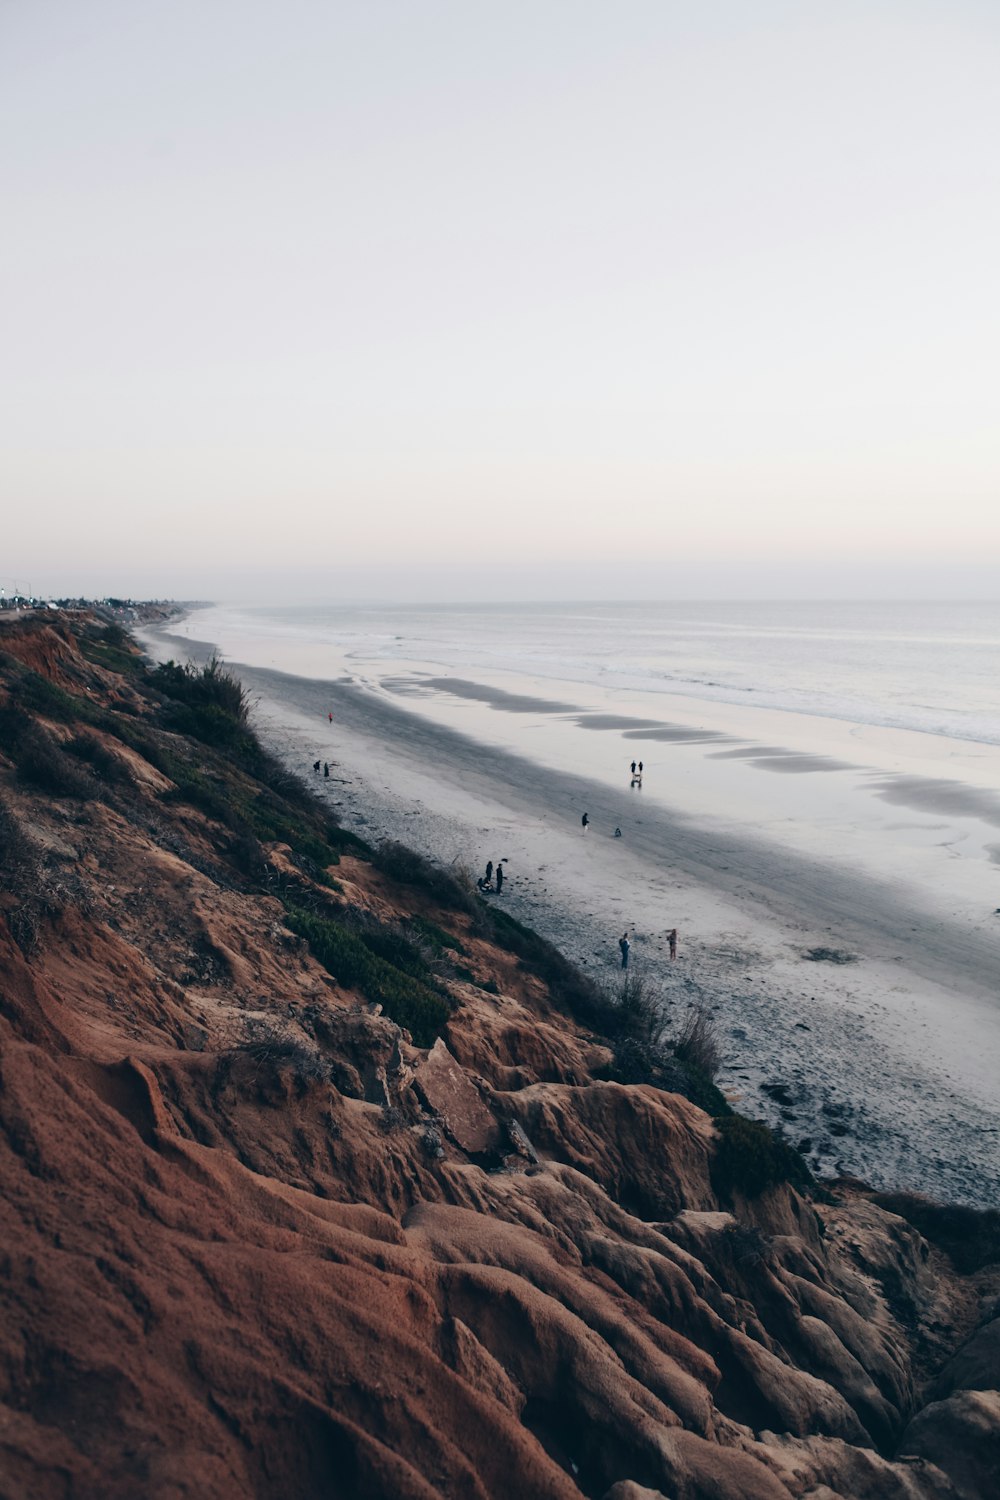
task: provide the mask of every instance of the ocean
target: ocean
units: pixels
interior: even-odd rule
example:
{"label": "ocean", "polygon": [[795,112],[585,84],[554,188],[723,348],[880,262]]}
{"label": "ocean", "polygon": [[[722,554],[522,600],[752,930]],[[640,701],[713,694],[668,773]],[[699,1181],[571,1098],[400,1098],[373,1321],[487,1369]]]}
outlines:
{"label": "ocean", "polygon": [[1000,602],[828,602],[790,601],[766,603],[560,603],[444,606],[330,605],[219,607],[210,611],[211,638],[229,652],[231,643],[254,641],[256,662],[295,672],[316,672],[317,650],[338,658],[345,669],[363,671],[401,663],[474,677],[478,672],[580,683],[635,694],[674,695],[896,728],[1000,746]]}

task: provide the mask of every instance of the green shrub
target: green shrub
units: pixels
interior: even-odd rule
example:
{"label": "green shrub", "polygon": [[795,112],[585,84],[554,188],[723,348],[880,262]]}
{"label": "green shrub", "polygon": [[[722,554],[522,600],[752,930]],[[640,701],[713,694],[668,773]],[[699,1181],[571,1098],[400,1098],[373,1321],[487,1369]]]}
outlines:
{"label": "green shrub", "polygon": [[598,1075],[623,1084],[642,1084],[680,1095],[716,1118],[729,1115],[731,1110],[724,1096],[707,1077],[691,1065],[680,1060],[661,1044],[633,1036],[624,1036],[615,1040],[613,1046],[613,1064]]}
{"label": "green shrub", "polygon": [[717,1119],[730,1116],[733,1112],[730,1105],[711,1077],[704,1073],[696,1064],[683,1059],[677,1058],[684,1079],[678,1091],[693,1103]]}
{"label": "green shrub", "polygon": [[306,911],[288,902],[286,906],[288,926],[306,940],[313,954],[339,983],[359,990],[370,1000],[381,1004],[386,1015],[410,1032],[417,1046],[428,1047],[441,1033],[450,1013],[448,1003],[419,979],[372,951],[364,937],[342,924]]}
{"label": "green shrub", "polygon": [[260,884],[268,874],[269,866],[266,854],[259,840],[248,830],[237,830],[228,845],[226,852],[233,867],[255,884]]}
{"label": "green shrub", "polygon": [[171,660],[156,667],[149,676],[152,686],[169,698],[194,709],[215,708],[241,728],[247,725],[249,717],[249,698],[239,678],[225,667],[218,657],[214,656],[200,668],[191,663],[180,665]]}
{"label": "green shrub", "polygon": [[994,1209],[980,1210],[958,1204],[941,1204],[916,1193],[876,1193],[872,1199],[877,1205],[907,1220],[928,1240],[946,1252],[960,1274],[970,1274],[984,1266],[1000,1263],[1000,1211]]}
{"label": "green shrub", "polygon": [[11,935],[24,955],[30,958],[37,949],[40,933],[46,920],[55,914],[58,908],[54,893],[46,884],[39,859],[37,846],[29,839],[11,808],[0,798],[0,890],[14,894],[17,902],[6,911],[6,919]]}
{"label": "green shrub", "polygon": [[80,698],[67,692],[40,674],[30,669],[24,671],[17,682],[14,689],[18,706],[29,712],[49,719],[70,723],[76,719],[88,717],[89,706]]}
{"label": "green shrub", "polygon": [[420,950],[401,933],[390,928],[364,925],[358,934],[370,952],[411,977],[427,982],[431,977],[427,962]]}
{"label": "green shrub", "polygon": [[674,1047],[675,1056],[710,1081],[717,1077],[721,1064],[721,1042],[715,1022],[703,1006],[692,1006],[687,1015],[679,1037]]}
{"label": "green shrub", "polygon": [[132,783],[132,777],[124,761],[112,752],[93,734],[85,733],[76,736],[66,744],[66,749],[78,759],[89,764],[98,778],[107,784],[127,785]]}
{"label": "green shrub", "polygon": [[398,883],[417,888],[439,905],[455,911],[474,912],[477,904],[473,893],[452,874],[401,843],[390,841],[379,846],[374,857],[375,866]]}
{"label": "green shrub", "polygon": [[133,676],[142,671],[143,665],[141,658],[123,644],[116,644],[103,640],[90,640],[82,637],[79,641],[80,652],[87,660],[106,670],[126,676]]}
{"label": "green shrub", "polygon": [[34,728],[34,722],[31,716],[15,705],[0,706],[0,750],[12,759],[16,759],[17,748],[26,734]]}
{"label": "green shrub", "polygon": [[93,797],[97,790],[95,780],[86,774],[55,742],[39,725],[33,725],[21,738],[16,749],[16,761],[19,781],[57,797],[68,797],[82,800]]}
{"label": "green shrub", "polygon": [[113,648],[129,648],[132,643],[131,638],[128,633],[119,623],[112,621],[106,625],[100,633],[99,639],[104,644]]}
{"label": "green shrub", "polygon": [[449,950],[465,955],[466,950],[460,940],[431,921],[419,915],[408,918],[408,926],[424,941],[439,954]]}
{"label": "green shrub", "polygon": [[577,969],[555,946],[499,908],[490,906],[483,914],[491,937],[502,947],[516,955],[527,970],[546,983],[553,1001],[578,1019],[605,1035],[613,1034],[615,1023],[615,1006],[595,983]]}
{"label": "green shrub", "polygon": [[806,1187],[812,1184],[812,1178],[801,1155],[766,1125],[734,1113],[718,1118],[714,1122],[719,1134],[711,1170],[712,1185],[720,1198],[730,1198],[736,1191],[747,1197],[756,1197],[771,1187],[786,1182],[798,1187]]}
{"label": "green shrub", "polygon": [[174,733],[196,739],[207,745],[217,748],[231,750],[240,747],[247,733],[241,724],[216,703],[190,705],[178,704],[171,707],[164,718],[165,727]]}
{"label": "green shrub", "polygon": [[651,987],[643,975],[626,972],[614,984],[605,987],[604,994],[609,1003],[606,1025],[607,1033],[611,1038],[634,1039],[655,1048],[661,1043],[665,1023],[661,996]]}

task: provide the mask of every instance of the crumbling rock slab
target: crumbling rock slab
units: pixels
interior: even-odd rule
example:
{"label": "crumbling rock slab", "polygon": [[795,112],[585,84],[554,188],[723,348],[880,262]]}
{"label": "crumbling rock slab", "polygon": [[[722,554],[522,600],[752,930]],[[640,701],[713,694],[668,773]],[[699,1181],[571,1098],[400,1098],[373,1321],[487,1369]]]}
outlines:
{"label": "crumbling rock slab", "polygon": [[497,1122],[485,1105],[477,1089],[450,1053],[443,1040],[438,1038],[424,1062],[417,1067],[414,1076],[415,1086],[427,1105],[441,1120],[449,1136],[460,1149],[472,1155],[494,1154],[501,1148],[501,1135]]}

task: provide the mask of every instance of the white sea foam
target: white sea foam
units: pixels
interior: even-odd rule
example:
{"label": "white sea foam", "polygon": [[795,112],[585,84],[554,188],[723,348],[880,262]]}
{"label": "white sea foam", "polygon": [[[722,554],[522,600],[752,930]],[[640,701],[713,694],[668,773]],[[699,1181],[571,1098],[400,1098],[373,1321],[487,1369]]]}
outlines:
{"label": "white sea foam", "polygon": [[699,698],[1000,744],[1000,603],[747,602],[727,603],[546,604],[509,606],[326,606],[254,607],[213,612],[214,639],[255,637],[263,648],[270,643],[286,671],[312,672],[316,648],[323,647],[360,672],[391,661],[430,664],[468,676],[479,670],[617,688],[630,692]]}

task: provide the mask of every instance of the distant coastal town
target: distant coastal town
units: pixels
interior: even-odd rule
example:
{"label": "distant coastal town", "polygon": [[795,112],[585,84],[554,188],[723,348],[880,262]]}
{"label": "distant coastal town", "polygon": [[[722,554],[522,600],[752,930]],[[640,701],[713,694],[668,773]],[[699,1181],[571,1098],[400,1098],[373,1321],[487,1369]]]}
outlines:
{"label": "distant coastal town", "polygon": [[108,622],[137,623],[157,618],[167,618],[186,607],[173,600],[139,600],[109,596],[98,598],[72,597],[46,597],[22,590],[16,584],[11,588],[0,586],[0,611],[11,613],[46,611],[87,611]]}

